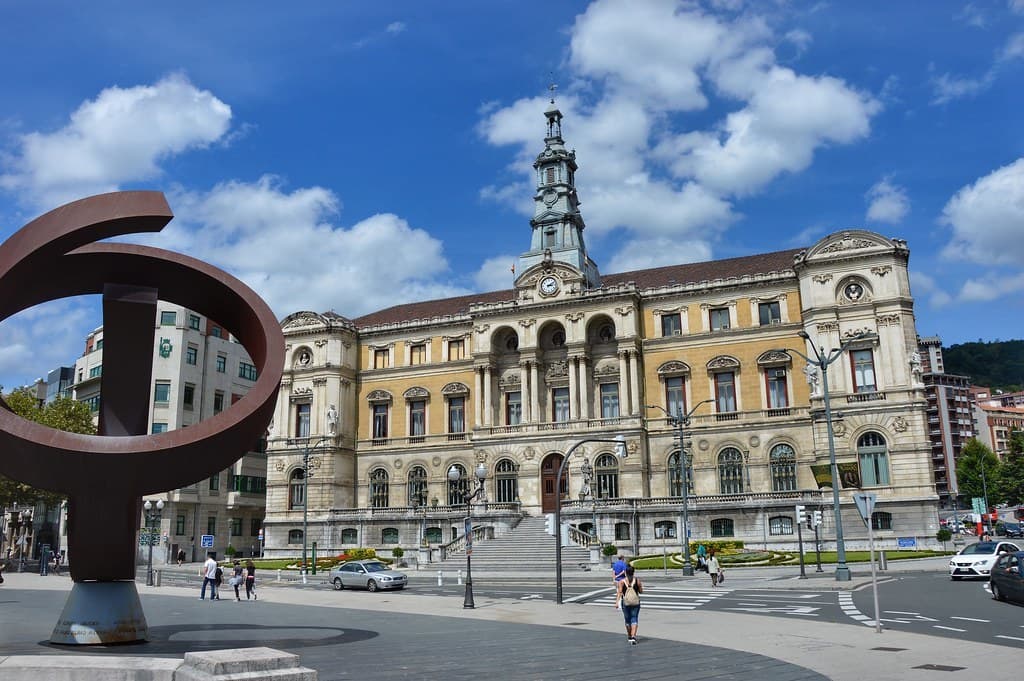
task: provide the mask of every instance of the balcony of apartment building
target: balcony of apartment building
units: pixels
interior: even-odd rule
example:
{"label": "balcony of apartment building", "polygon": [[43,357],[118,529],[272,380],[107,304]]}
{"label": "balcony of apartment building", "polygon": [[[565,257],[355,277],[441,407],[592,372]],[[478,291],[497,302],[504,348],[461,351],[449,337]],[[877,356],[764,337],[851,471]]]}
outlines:
{"label": "balcony of apartment building", "polygon": [[226,508],[230,509],[239,508],[264,508],[266,504],[266,476],[241,475],[233,474],[229,476],[226,504]]}
{"label": "balcony of apartment building", "polygon": [[173,502],[198,503],[199,499],[199,491],[198,482],[194,484],[174,490],[168,493],[168,501]]}

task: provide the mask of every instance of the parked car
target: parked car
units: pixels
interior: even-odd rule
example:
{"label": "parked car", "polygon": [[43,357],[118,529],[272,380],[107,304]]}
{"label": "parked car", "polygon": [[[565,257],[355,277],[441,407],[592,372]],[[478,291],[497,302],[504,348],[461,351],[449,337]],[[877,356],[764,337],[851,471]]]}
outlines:
{"label": "parked car", "polygon": [[1024,556],[1024,551],[999,556],[992,568],[990,576],[990,590],[994,599],[1001,601],[1009,600],[1024,604]]}
{"label": "parked car", "polygon": [[992,567],[999,555],[1003,553],[1015,553],[1021,551],[1020,547],[1013,543],[1002,541],[984,541],[967,545],[951,558],[949,565],[950,576],[952,580],[958,580],[965,577],[981,577],[988,578]]}
{"label": "parked car", "polygon": [[1001,521],[996,524],[995,529],[996,535],[1011,538],[1020,538],[1024,537],[1024,528],[1020,523]]}
{"label": "parked car", "polygon": [[330,580],[335,590],[341,590],[345,588],[364,588],[372,592],[385,589],[402,589],[407,585],[408,579],[405,573],[391,569],[379,560],[363,560],[349,561],[338,566],[330,572]]}

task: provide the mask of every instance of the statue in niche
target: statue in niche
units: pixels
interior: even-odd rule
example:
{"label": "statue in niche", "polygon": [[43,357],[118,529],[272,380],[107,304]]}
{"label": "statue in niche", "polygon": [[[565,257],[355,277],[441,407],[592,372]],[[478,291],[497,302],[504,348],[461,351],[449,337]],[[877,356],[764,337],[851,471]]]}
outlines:
{"label": "statue in niche", "polygon": [[916,352],[911,353],[909,362],[913,381],[915,384],[919,384],[923,382],[922,369],[922,362],[920,354]]}
{"label": "statue in niche", "polygon": [[579,496],[580,500],[588,500],[592,499],[592,494],[591,485],[593,473],[593,468],[588,458],[585,458],[580,469],[582,480]]}
{"label": "statue in niche", "polygon": [[806,364],[803,371],[805,373],[806,379],[810,387],[810,392],[812,396],[819,395],[819,382],[820,378],[817,367],[812,364]]}
{"label": "statue in niche", "polygon": [[329,435],[337,435],[338,419],[338,413],[334,404],[330,404],[326,414],[328,431]]}

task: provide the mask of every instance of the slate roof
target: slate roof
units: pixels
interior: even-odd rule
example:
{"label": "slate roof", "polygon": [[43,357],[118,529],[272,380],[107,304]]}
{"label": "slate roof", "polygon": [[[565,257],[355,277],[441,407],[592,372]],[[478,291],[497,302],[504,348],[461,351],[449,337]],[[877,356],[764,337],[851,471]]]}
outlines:
{"label": "slate roof", "polygon": [[[792,249],[776,252],[719,260],[668,266],[601,276],[604,287],[632,282],[641,290],[654,287],[687,284],[783,271],[792,269],[795,255],[804,249]],[[502,290],[443,299],[397,305],[356,318],[352,321],[360,329],[385,324],[467,314],[471,304],[513,301],[516,294],[513,289]]]}

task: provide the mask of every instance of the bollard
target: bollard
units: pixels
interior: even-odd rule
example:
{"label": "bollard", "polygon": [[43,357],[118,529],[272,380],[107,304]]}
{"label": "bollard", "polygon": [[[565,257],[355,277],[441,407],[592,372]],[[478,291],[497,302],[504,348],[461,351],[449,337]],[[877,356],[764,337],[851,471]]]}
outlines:
{"label": "bollard", "polygon": [[463,584],[462,571],[461,569],[457,571],[457,582],[458,586]]}
{"label": "bollard", "polygon": [[885,550],[879,550],[879,558],[878,563],[880,572],[887,570],[887,558]]}
{"label": "bollard", "polygon": [[162,570],[155,570],[155,586],[159,587],[161,586],[162,574]]}
{"label": "bollard", "polygon": [[280,582],[282,579],[282,570],[278,568],[277,573],[276,581]]}
{"label": "bollard", "polygon": [[304,568],[300,571],[301,573],[301,578],[302,584],[306,584],[307,582],[307,572]]}
{"label": "bollard", "polygon": [[439,570],[437,574],[437,586],[443,586],[443,575],[442,571]]}

